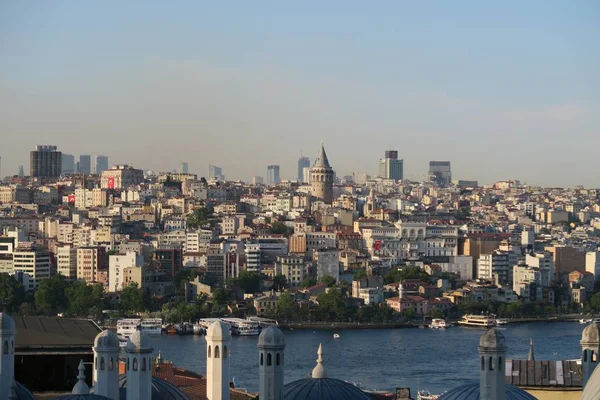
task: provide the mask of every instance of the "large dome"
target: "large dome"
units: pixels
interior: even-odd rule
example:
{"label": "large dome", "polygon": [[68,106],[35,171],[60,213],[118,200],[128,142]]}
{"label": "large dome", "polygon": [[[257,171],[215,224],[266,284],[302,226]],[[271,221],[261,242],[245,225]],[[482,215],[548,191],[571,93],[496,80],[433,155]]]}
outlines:
{"label": "large dome", "polygon": [[[473,383],[459,386],[447,392],[440,396],[439,400],[480,400],[480,383]],[[505,385],[506,400],[536,400],[536,398],[528,393],[517,387],[512,385]]]}
{"label": "large dome", "polygon": [[353,385],[337,379],[332,378],[314,379],[309,377],[304,379],[298,380],[285,385],[284,390],[284,400],[337,400],[341,399],[346,400],[371,400],[371,398],[357,387]]}
{"label": "large dome", "polygon": [[[150,400],[189,400],[189,397],[186,395],[178,388],[172,384],[166,381],[156,377],[152,377],[152,396]],[[120,398],[125,400],[126,396],[127,377],[123,375],[119,380],[119,384]]]}

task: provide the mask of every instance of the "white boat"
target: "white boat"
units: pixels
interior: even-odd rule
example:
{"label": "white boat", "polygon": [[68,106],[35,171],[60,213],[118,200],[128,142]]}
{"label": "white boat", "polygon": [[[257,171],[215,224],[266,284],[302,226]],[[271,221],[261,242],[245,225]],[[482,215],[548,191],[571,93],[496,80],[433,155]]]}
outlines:
{"label": "white boat", "polygon": [[496,324],[499,325],[504,325],[508,324],[508,320],[504,319],[496,319]]}
{"label": "white boat", "polygon": [[480,327],[489,328],[497,326],[497,321],[493,316],[487,315],[478,315],[468,314],[463,316],[463,317],[458,323],[459,325],[469,327]]}
{"label": "white boat", "polygon": [[222,318],[221,321],[225,322],[230,326],[232,335],[243,336],[256,336],[260,334],[260,326],[259,322],[246,319],[236,318]]}
{"label": "white boat", "polygon": [[151,335],[161,335],[162,333],[162,319],[160,318],[143,318],[141,321],[141,330]]}
{"label": "white boat", "polygon": [[338,333],[334,333],[333,336],[334,339],[340,339],[340,335]]}
{"label": "white boat", "polygon": [[580,324],[584,324],[591,323],[592,321],[592,319],[580,319],[579,322]]}
{"label": "white boat", "polygon": [[200,335],[205,332],[205,330],[203,326],[198,322],[194,324],[193,325],[193,334],[196,335]]}
{"label": "white boat", "polygon": [[261,329],[264,328],[271,326],[278,326],[278,322],[277,320],[260,317],[254,316],[249,316],[245,319],[252,322],[258,322]]}
{"label": "white boat", "polygon": [[446,321],[443,319],[432,319],[432,323],[428,326],[433,329],[445,329],[451,326],[450,325],[447,321]]}
{"label": "white boat", "polygon": [[419,390],[417,393],[417,400],[434,400],[439,398],[441,396],[432,394],[427,390]]}
{"label": "white boat", "polygon": [[139,329],[151,335],[161,335],[162,331],[162,319],[158,318],[148,318],[144,319],[138,318],[125,318],[117,320],[117,334],[127,338]]}
{"label": "white boat", "polygon": [[118,335],[119,340],[119,344],[120,348],[122,348],[126,347],[127,343],[128,343],[128,339],[125,337],[121,335]]}

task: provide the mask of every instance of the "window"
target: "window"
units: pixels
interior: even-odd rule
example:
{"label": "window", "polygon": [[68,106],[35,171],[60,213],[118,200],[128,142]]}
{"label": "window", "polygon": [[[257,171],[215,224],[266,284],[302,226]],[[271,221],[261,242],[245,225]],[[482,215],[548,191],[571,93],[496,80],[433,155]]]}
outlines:
{"label": "window", "polygon": [[587,362],[587,350],[584,350],[583,355],[583,362]]}
{"label": "window", "polygon": [[5,341],[3,347],[3,354],[8,354],[8,341]]}
{"label": "window", "polygon": [[267,356],[267,366],[271,366],[272,364],[272,357],[271,353],[268,353]]}
{"label": "window", "polygon": [[260,365],[262,366],[264,363],[264,355],[262,352],[260,355]]}
{"label": "window", "polygon": [[228,356],[228,350],[227,346],[224,346],[223,351],[223,358],[227,358]]}
{"label": "window", "polygon": [[142,369],[140,370],[145,371],[146,371],[146,358],[144,358],[146,357],[142,358]]}
{"label": "window", "polygon": [[494,370],[493,365],[493,358],[491,357],[489,357],[489,370],[492,371]]}
{"label": "window", "polygon": [[499,357],[498,366],[498,370],[501,371],[502,369],[502,357]]}
{"label": "window", "polygon": [[105,361],[103,357],[101,357],[100,362],[100,370],[105,370]]}
{"label": "window", "polygon": [[278,352],[276,355],[276,365],[279,366],[280,364],[280,355]]}
{"label": "window", "polygon": [[133,368],[132,366],[133,371],[137,371],[138,369],[138,365],[137,358],[134,358],[133,361]]}
{"label": "window", "polygon": [[482,355],[481,360],[481,370],[483,371],[485,368],[485,359]]}
{"label": "window", "polygon": [[207,352],[207,357],[210,358],[211,358],[211,347],[209,344]]}
{"label": "window", "polygon": [[215,346],[214,358],[220,358],[220,351],[219,346]]}
{"label": "window", "polygon": [[114,360],[112,356],[109,361],[109,368],[107,369],[112,370],[114,369]]}

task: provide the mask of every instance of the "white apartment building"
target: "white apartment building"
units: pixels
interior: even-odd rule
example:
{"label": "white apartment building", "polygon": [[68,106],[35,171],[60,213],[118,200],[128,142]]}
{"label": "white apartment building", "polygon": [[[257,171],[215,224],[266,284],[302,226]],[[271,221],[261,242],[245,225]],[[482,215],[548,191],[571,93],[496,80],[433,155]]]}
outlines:
{"label": "white apartment building", "polygon": [[600,250],[595,252],[587,252],[585,260],[585,270],[593,274],[596,280],[600,275]]}
{"label": "white apartment building", "polygon": [[477,278],[488,280],[496,284],[503,286],[510,286],[513,282],[513,266],[517,264],[518,260],[517,253],[498,250],[488,254],[481,254],[479,259],[477,262]]}
{"label": "white apartment building", "polygon": [[89,282],[98,282],[98,271],[102,261],[101,257],[104,257],[104,248],[94,247],[82,247],[77,249],[77,279]]}
{"label": "white apartment building", "polygon": [[124,281],[124,269],[130,267],[141,267],[143,264],[143,257],[133,252],[129,252],[125,254],[117,254],[109,256],[108,279],[108,292],[117,292],[122,290]]}
{"label": "white apartment building", "polygon": [[50,255],[47,249],[25,249],[19,248],[13,254],[13,270],[15,274],[22,273],[29,275],[29,286],[24,288],[27,291],[34,291],[38,286],[41,280],[49,278],[51,275],[51,268]]}
{"label": "white apartment building", "polygon": [[339,251],[336,249],[329,249],[325,250],[321,250],[315,251],[313,257],[316,264],[317,276],[319,282],[324,276],[329,275],[335,278],[336,282],[340,281],[339,280]]}
{"label": "white apartment building", "polygon": [[102,172],[101,177],[101,187],[105,189],[126,189],[132,186],[138,185],[144,181],[144,176],[142,170],[135,169],[127,165],[117,165],[108,170]]}
{"label": "white apartment building", "polygon": [[59,222],[57,228],[57,241],[60,243],[73,243],[73,224],[71,223],[63,222]]}
{"label": "white apartment building", "polygon": [[261,264],[261,253],[260,244],[245,244],[246,266],[246,270],[249,272],[260,272]]}
{"label": "white apartment building", "polygon": [[515,265],[513,268],[513,291],[519,296],[528,301],[542,300],[542,289],[541,276],[539,268],[525,265]]}
{"label": "white apartment building", "polygon": [[554,275],[555,265],[553,256],[554,255],[550,252],[545,251],[532,254],[527,254],[525,260],[525,264],[529,266],[538,268],[540,273],[540,279],[542,287],[549,287]]}
{"label": "white apartment building", "polygon": [[285,276],[289,286],[295,288],[300,287],[306,276],[306,267],[303,256],[277,256],[276,273]]}
{"label": "white apartment building", "polygon": [[62,275],[68,280],[73,280],[77,279],[77,249],[71,244],[62,244],[57,247],[57,273]]}

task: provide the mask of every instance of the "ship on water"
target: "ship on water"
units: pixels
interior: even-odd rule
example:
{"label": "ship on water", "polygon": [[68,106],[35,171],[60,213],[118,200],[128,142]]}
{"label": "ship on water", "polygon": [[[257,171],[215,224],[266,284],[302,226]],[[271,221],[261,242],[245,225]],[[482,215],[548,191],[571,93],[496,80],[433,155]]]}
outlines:
{"label": "ship on water", "polygon": [[493,315],[478,315],[468,314],[463,316],[463,317],[458,323],[459,325],[467,327],[476,327],[491,328],[497,326],[497,321]]}
{"label": "ship on water", "polygon": [[117,321],[117,334],[119,338],[121,347],[126,346],[127,340],[132,334],[138,330],[140,330],[151,335],[160,336],[162,332],[162,318],[122,318]]}

